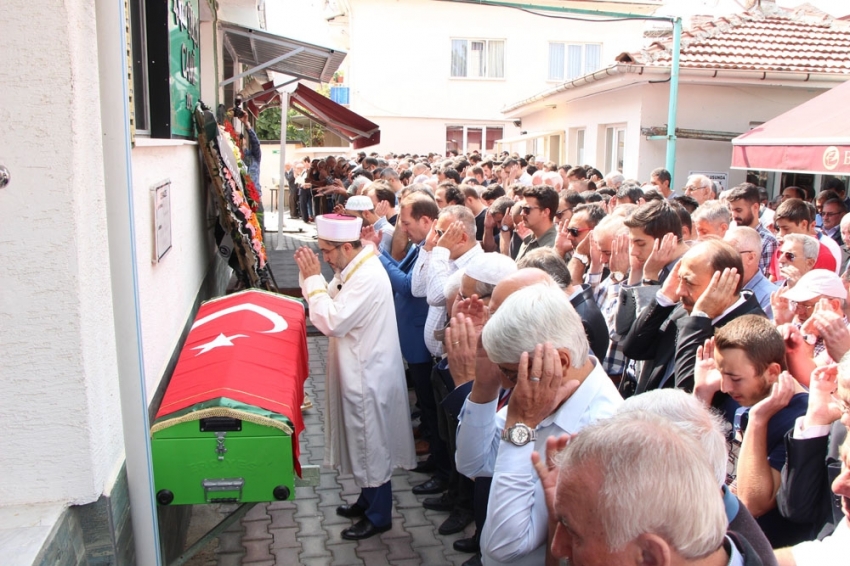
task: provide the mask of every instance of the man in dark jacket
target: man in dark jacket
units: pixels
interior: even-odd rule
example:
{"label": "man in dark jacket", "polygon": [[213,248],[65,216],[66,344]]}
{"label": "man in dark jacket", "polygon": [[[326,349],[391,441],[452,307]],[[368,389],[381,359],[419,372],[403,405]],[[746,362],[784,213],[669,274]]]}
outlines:
{"label": "man in dark jacket", "polygon": [[740,254],[729,244],[719,240],[708,240],[698,244],[684,254],[646,309],[641,313],[630,332],[623,341],[625,356],[638,360],[645,360],[637,382],[636,393],[664,387],[675,387],[692,391],[697,348],[714,335],[714,330],[745,314],[765,315],[753,294],[742,290],[743,263]]}

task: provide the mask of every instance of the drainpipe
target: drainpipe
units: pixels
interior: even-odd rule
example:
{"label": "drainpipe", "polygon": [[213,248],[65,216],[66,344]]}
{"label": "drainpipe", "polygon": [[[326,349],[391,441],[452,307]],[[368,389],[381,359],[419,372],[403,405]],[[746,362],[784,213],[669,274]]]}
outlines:
{"label": "drainpipe", "polygon": [[96,0],[96,25],[100,87],[100,102],[104,177],[113,312],[121,409],[136,563],[153,566],[161,566],[161,560],[150,446],[147,398],[144,376],[142,335],[141,331],[133,202],[133,187],[129,121],[129,106],[125,3],[112,0]]}
{"label": "drainpipe", "polygon": [[677,138],[676,136],[678,96],[680,61],[680,52],[682,29],[682,21],[680,17],[676,17],[673,21],[673,36],[672,57],[670,81],[670,94],[668,108],[667,141],[666,156],[666,168],[669,172],[671,176],[670,187],[674,186],[676,155],[676,148]]}

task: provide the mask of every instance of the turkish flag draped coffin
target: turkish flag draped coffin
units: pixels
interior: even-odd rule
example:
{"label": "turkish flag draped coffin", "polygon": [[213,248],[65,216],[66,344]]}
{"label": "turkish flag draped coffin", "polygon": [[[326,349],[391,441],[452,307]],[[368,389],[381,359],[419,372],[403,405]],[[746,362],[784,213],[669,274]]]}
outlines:
{"label": "turkish flag draped coffin", "polygon": [[308,375],[305,310],[303,304],[297,300],[259,290],[248,290],[207,302],[200,308],[186,341],[156,417],[156,424],[165,423],[178,412],[184,421],[193,406],[209,406],[211,401],[222,400],[221,405],[252,406],[288,418],[294,429],[293,448],[295,465],[298,469],[298,437],[304,428],[301,411],[304,394],[303,385]]}

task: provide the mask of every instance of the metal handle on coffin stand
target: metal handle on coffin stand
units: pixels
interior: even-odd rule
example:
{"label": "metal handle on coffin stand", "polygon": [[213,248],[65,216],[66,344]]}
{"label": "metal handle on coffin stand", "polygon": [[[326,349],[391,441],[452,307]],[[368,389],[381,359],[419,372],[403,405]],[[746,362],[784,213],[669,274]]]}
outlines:
{"label": "metal handle on coffin stand", "polygon": [[[226,479],[216,479],[214,480],[206,479],[201,482],[204,489],[204,495],[207,503],[212,503],[237,502],[241,501],[242,493],[244,482],[244,478],[230,478]],[[212,497],[211,493],[236,492],[239,494],[235,497]]]}

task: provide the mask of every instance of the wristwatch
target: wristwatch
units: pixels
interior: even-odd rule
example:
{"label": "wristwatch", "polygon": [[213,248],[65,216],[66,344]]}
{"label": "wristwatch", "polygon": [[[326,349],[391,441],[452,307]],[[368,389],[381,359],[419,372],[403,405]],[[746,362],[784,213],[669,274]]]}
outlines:
{"label": "wristwatch", "polygon": [[587,255],[579,253],[573,253],[573,258],[579,260],[582,264],[587,265],[589,264],[589,258]]}
{"label": "wristwatch", "polygon": [[500,230],[503,232],[507,232],[511,231],[511,228],[508,226],[503,224],[500,226]]}
{"label": "wristwatch", "polygon": [[511,427],[503,430],[501,435],[501,439],[512,443],[517,446],[523,446],[536,440],[537,436],[537,431],[524,424],[525,423],[518,422]]}
{"label": "wristwatch", "polygon": [[611,276],[612,282],[616,283],[620,283],[625,280],[626,276],[626,273],[619,271],[613,271],[615,272],[611,272]]}
{"label": "wristwatch", "polygon": [[660,285],[660,281],[647,278],[645,278],[641,280],[642,285],[647,286]]}

